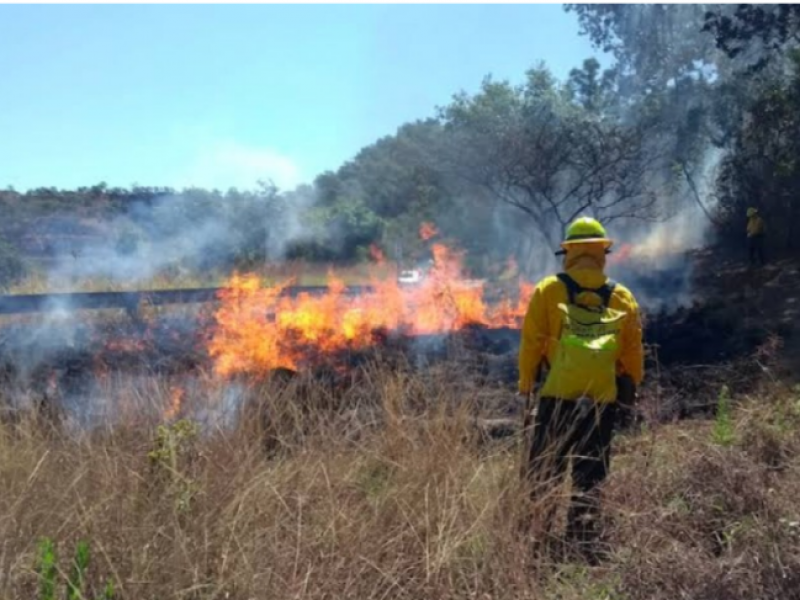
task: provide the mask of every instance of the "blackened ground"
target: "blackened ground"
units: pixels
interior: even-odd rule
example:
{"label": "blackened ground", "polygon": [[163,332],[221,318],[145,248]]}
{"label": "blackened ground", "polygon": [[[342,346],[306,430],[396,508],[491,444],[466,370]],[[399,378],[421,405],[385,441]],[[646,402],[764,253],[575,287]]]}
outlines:
{"label": "blackened ground", "polygon": [[692,303],[645,315],[645,338],[649,347],[647,392],[652,412],[664,418],[711,414],[724,385],[733,395],[751,392],[766,378],[785,381],[790,385],[795,381],[800,359],[796,321],[800,304],[800,274],[796,260],[785,260],[760,268],[749,268],[739,256],[730,256],[715,249],[692,254]]}
{"label": "blackened ground", "polygon": [[[631,281],[624,281],[643,300],[645,341],[648,349],[646,380],[640,394],[651,418],[659,420],[710,414],[723,385],[736,394],[752,390],[765,376],[791,378],[800,366],[800,344],[794,333],[800,302],[800,275],[796,264],[786,261],[753,271],[740,262],[708,252],[687,257],[691,267],[676,261],[670,269],[630,272]],[[209,322],[200,318],[154,318],[145,323],[123,316],[102,321],[42,325],[22,324],[0,329],[0,404],[14,404],[14,395],[32,395],[44,402],[53,397],[80,397],[98,372],[119,371],[152,376],[170,376],[211,370],[212,365],[204,349]],[[521,406],[514,394],[518,377],[517,362],[520,332],[514,329],[490,329],[476,325],[452,334],[414,336],[396,332],[375,331],[373,346],[366,350],[344,351],[334,356],[316,355],[308,348],[309,364],[302,367],[313,379],[328,385],[332,401],[349,392],[370,365],[378,364],[397,371],[445,373],[461,388],[486,398],[486,408],[498,416],[513,416]],[[654,311],[647,299],[659,294],[662,300]],[[690,291],[693,301],[685,302]],[[284,370],[281,377],[293,375]]]}

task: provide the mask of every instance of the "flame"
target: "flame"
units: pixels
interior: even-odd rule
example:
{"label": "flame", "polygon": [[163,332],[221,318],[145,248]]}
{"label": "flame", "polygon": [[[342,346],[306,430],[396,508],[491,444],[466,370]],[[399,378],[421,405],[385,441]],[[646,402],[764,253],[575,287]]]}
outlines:
{"label": "flame", "polygon": [[185,394],[185,390],[181,387],[173,387],[170,393],[170,403],[164,414],[164,419],[169,421],[175,418],[179,414]]}
{"label": "flame", "polygon": [[369,247],[371,257],[376,263],[381,264],[385,264],[385,256],[383,250],[374,243]]}
{"label": "flame", "polygon": [[607,262],[610,265],[620,264],[628,261],[634,252],[634,245],[626,243],[619,246],[617,250],[608,255]]}
{"label": "flame", "polygon": [[419,234],[420,238],[424,241],[428,241],[439,233],[435,225],[429,222],[424,222],[420,225]]}
{"label": "flame", "polygon": [[535,288],[535,284],[524,282],[519,283],[519,292],[517,302],[512,302],[506,298],[496,305],[490,313],[492,325],[498,327],[520,328],[528,308],[529,303]]}
{"label": "flame", "polygon": [[[216,313],[208,348],[216,374],[226,377],[241,373],[266,373],[277,368],[299,369],[342,351],[363,349],[373,344],[376,333],[401,330],[411,334],[447,333],[475,323],[489,327],[520,327],[533,286],[529,284],[520,284],[520,299],[516,304],[506,300],[490,308],[484,301],[484,281],[466,278],[463,267],[463,253],[441,244],[432,244],[433,265],[425,278],[415,286],[401,286],[396,279],[381,279],[373,271],[369,290],[356,296],[349,295],[343,281],[329,271],[326,292],[318,296],[302,293],[293,298],[282,294],[291,281],[266,287],[256,274],[235,274],[220,293],[220,305]],[[423,224],[419,231],[421,236],[436,230]]]}

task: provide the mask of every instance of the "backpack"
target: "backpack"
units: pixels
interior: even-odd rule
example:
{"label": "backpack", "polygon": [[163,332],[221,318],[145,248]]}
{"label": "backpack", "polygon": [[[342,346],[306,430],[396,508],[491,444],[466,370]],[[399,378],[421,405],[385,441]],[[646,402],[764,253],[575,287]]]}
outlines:
{"label": "backpack", "polygon": [[[564,272],[557,276],[566,287],[568,300],[566,304],[561,303],[557,306],[561,316],[561,327],[554,358],[541,391],[541,396],[570,400],[589,398],[598,402],[610,402],[616,400],[616,362],[619,355],[623,322],[627,312],[608,308],[616,283],[610,280],[598,289],[583,288]],[[591,307],[577,303],[577,298],[583,292],[593,292],[602,299],[599,306]]]}

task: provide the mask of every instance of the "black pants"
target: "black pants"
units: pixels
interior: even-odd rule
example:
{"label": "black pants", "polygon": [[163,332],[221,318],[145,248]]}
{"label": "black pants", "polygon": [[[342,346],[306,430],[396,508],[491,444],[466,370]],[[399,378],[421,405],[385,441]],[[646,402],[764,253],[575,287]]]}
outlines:
{"label": "black pants", "polygon": [[764,235],[755,235],[748,238],[748,248],[749,262],[751,265],[760,264],[762,267],[765,263],[764,250]]}
{"label": "black pants", "polygon": [[[571,500],[568,516],[567,538],[576,541],[590,541],[599,511],[599,492],[596,486],[605,479],[609,470],[610,450],[618,408],[617,404],[598,404],[588,401],[580,402],[541,398],[533,424],[533,437],[529,452],[527,473],[534,501],[548,493],[563,481],[571,458],[572,464],[573,496]],[[550,501],[550,509],[544,517],[547,528],[553,520],[556,505]]]}

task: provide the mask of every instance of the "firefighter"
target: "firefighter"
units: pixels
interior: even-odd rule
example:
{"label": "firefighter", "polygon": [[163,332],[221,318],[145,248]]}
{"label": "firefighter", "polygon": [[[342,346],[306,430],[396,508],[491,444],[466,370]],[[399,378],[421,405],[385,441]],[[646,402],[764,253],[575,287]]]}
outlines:
{"label": "firefighter", "polygon": [[[573,492],[568,512],[566,537],[569,544],[592,555],[599,514],[599,486],[608,474],[613,431],[621,410],[629,414],[644,373],[642,329],[637,301],[629,290],[609,279],[604,272],[606,257],[613,243],[598,220],[582,216],[569,225],[558,255],[563,255],[563,272],[546,277],[536,286],[524,320],[519,353],[519,393],[530,399],[539,374],[545,372],[533,421],[532,439],[523,464],[523,473],[530,485],[532,500],[542,499],[563,481],[571,457]],[[556,505],[549,500],[550,509],[544,512],[545,526],[549,532]],[[530,417],[530,405],[526,410],[526,423]]]}
{"label": "firefighter", "polygon": [[752,207],[747,209],[747,218],[748,218],[746,230],[748,243],[748,249],[749,265],[754,266],[758,262],[762,267],[765,263],[764,252],[764,244],[766,229],[764,221],[756,208]]}

